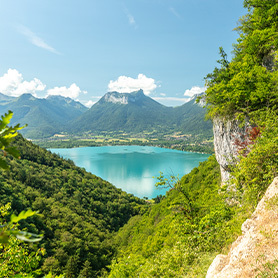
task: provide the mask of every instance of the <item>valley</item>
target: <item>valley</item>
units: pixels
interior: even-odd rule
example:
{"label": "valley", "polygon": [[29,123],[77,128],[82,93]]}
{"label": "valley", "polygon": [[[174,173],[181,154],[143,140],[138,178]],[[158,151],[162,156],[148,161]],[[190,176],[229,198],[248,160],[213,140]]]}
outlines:
{"label": "valley", "polygon": [[89,109],[78,102],[61,96],[50,96],[44,99],[39,99],[29,94],[25,94],[17,98],[0,94],[0,114],[12,110],[14,114],[11,124],[19,123],[28,125],[21,131],[24,136],[40,146],[47,148],[117,145],[140,145],[155,146],[180,150],[209,153],[213,153],[212,130],[211,120],[205,121],[206,108],[196,102],[198,96],[194,96],[190,101],[181,106],[175,107],[166,107],[147,96],[140,90],[129,94],[114,92],[108,92],[95,104]]}
{"label": "valley", "polygon": [[[181,100],[173,91],[170,98],[160,87],[161,83],[140,73],[136,79],[122,75],[115,81],[116,73],[111,74],[107,94],[95,96],[98,100],[89,109],[80,103],[77,96],[87,94],[74,83],[69,87],[55,87],[49,90],[38,78],[26,83],[16,70],[9,70],[0,80],[0,211],[0,277],[55,278],[238,278],[277,278],[278,272],[278,69],[278,0],[243,0],[246,15],[240,17],[237,28],[239,35],[230,57],[220,46],[217,66],[205,78],[205,88],[193,87],[182,95],[204,89],[205,93],[194,94],[188,102],[176,107],[165,106],[148,96],[157,89],[157,98]],[[69,52],[61,53],[46,43],[26,27],[21,33],[37,51],[48,51],[49,55],[42,64],[45,69],[51,63],[52,76],[61,80],[67,76],[77,74],[81,83],[87,71],[91,84],[96,74],[101,80],[111,68],[118,69],[127,59],[130,64],[129,72],[135,73],[144,63],[144,69],[155,74],[169,57],[171,61],[164,70],[169,78],[177,68],[182,73],[174,78],[192,82],[190,72],[208,62],[211,66],[214,62],[206,60],[199,64],[197,58],[209,55],[211,41],[207,36],[190,55],[194,58],[190,64],[182,58],[187,52],[184,47],[194,38],[178,31],[193,29],[195,39],[202,28],[215,42],[217,35],[216,28],[208,25],[214,19],[219,27],[226,25],[225,18],[236,2],[213,6],[212,2],[202,6],[197,3],[198,12],[204,11],[203,15],[213,15],[211,5],[218,13],[217,19],[210,18],[200,27],[195,19],[197,12],[193,13],[195,22],[182,27],[189,7],[180,1],[180,10],[175,1],[161,11],[157,4],[149,1],[148,6],[132,6],[139,10],[134,18],[126,5],[116,21],[117,9],[104,8],[106,13],[92,16],[92,9],[88,9],[87,17],[80,17],[69,30],[71,46],[78,48],[78,56],[73,57],[81,63],[83,58],[95,71],[75,66],[74,59],[69,59]],[[91,28],[79,33],[86,35],[81,48],[77,47],[80,40],[71,40],[80,21]],[[149,195],[144,194],[143,185],[134,183],[139,176],[144,176],[153,190]],[[62,62],[65,56],[67,71],[53,70],[56,60]],[[184,155],[187,150],[193,164],[178,166]],[[118,175],[124,178],[117,187],[106,180]],[[125,53],[120,51],[124,45],[119,43],[127,33]],[[96,59],[103,47],[106,51],[101,60]],[[153,177],[152,167],[157,174],[155,184],[150,182]],[[106,40],[96,40],[98,32],[105,36]],[[163,39],[157,31],[163,25]],[[147,31],[142,19],[146,20],[149,33],[142,35]],[[80,7],[76,5],[72,11],[74,16]],[[40,98],[35,95],[39,90],[45,97]],[[162,191],[160,195],[153,194],[156,188]],[[183,52],[174,53],[181,44]],[[75,100],[58,94],[75,96]],[[103,5],[102,1],[95,1],[94,5]],[[88,43],[92,33],[94,44]],[[167,173],[169,164],[175,169]],[[132,176],[130,168],[138,172]],[[55,29],[61,26],[53,21]],[[93,17],[100,19],[92,24]],[[94,51],[98,41],[100,48]],[[170,25],[175,20],[179,25]],[[170,161],[170,153],[175,155]],[[136,190],[128,190],[134,185]],[[97,175],[91,174],[98,169]],[[165,16],[171,14],[171,20]]]}
{"label": "valley", "polygon": [[56,134],[51,137],[43,139],[33,139],[32,141],[42,147],[47,148],[60,148],[87,147],[118,145],[134,145],[155,146],[165,148],[187,151],[197,152],[211,154],[213,153],[213,141],[211,137],[187,134],[183,134],[180,132],[176,132],[172,134],[167,134],[155,132],[151,133],[150,132],[134,133],[129,134],[124,132],[103,132],[98,135],[92,134],[88,134],[85,136],[79,136],[63,134]]}

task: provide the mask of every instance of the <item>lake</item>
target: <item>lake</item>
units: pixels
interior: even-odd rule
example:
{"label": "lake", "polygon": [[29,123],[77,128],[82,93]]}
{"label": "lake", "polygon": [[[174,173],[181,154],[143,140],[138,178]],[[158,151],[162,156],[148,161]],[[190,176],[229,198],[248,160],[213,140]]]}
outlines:
{"label": "lake", "polygon": [[64,158],[73,160],[76,165],[84,168],[88,171],[108,181],[117,187],[129,193],[142,198],[144,197],[153,198],[160,194],[164,195],[167,189],[157,189],[154,184],[158,181],[154,177],[159,176],[161,170],[165,176],[174,174],[173,175],[181,177],[190,172],[193,168],[198,166],[200,161],[204,161],[210,156],[206,154],[179,151],[155,147],[143,146],[104,146],[102,147],[87,147],[67,149],[50,149],[51,152],[59,154]]}

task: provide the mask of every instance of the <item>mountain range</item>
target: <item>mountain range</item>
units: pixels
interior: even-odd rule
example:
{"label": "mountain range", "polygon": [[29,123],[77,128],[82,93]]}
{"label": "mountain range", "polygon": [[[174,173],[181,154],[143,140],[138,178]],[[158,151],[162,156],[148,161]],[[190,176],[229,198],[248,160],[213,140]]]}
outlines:
{"label": "mountain range", "polygon": [[155,131],[181,131],[184,133],[208,133],[211,129],[211,123],[204,121],[206,110],[196,103],[196,97],[181,106],[175,107],[167,107],[157,102],[144,94],[142,90],[131,93],[108,92],[94,105],[87,111],[79,117],[71,122],[71,132],[85,132],[89,130],[94,131],[108,131],[141,132],[146,131],[150,132]]}
{"label": "mountain range", "polygon": [[0,94],[0,113],[3,114],[9,110],[13,111],[14,115],[12,124],[19,123],[23,125],[28,123],[28,127],[23,129],[23,133],[26,137],[34,139],[53,136],[56,133],[64,132],[71,134],[93,133],[104,132],[125,132],[129,133],[152,132],[174,132],[179,131],[185,134],[201,134],[208,135],[212,134],[212,126],[211,122],[203,120],[207,109],[196,103],[196,96],[192,98],[189,102],[177,107],[168,107],[161,104],[146,95],[140,90],[130,93],[108,92],[96,103],[89,109],[80,103],[71,99],[60,96],[49,96],[43,100],[35,97],[30,94],[24,94],[17,98]]}
{"label": "mountain range", "polygon": [[22,125],[28,124],[28,126],[21,131],[27,138],[39,138],[52,136],[54,134],[65,130],[65,127],[67,123],[84,113],[87,109],[84,105],[71,99],[60,96],[49,96],[44,99],[37,98],[30,94],[24,94],[18,97],[11,97],[0,94],[0,114],[2,115],[9,110],[13,111],[14,114],[11,123],[12,125],[19,123]]}

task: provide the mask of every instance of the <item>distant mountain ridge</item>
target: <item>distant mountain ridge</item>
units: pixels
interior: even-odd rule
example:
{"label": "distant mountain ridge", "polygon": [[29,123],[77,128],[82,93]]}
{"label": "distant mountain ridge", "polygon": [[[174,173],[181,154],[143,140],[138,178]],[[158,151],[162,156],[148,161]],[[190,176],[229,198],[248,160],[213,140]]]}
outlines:
{"label": "distant mountain ridge", "polygon": [[16,98],[14,97],[8,96],[1,93],[0,94],[0,105],[4,105],[10,102]]}
{"label": "distant mountain ridge", "polygon": [[79,116],[88,109],[84,105],[71,99],[60,96],[50,96],[44,99],[37,98],[30,94],[24,94],[18,97],[11,97],[0,94],[0,114],[2,115],[9,110],[13,111],[14,115],[11,122],[12,125],[18,123],[22,125],[27,124],[29,125],[22,130],[23,135],[29,138],[39,138],[52,136],[55,133],[63,131],[66,123]]}
{"label": "distant mountain ridge", "polygon": [[144,94],[142,90],[130,93],[108,92],[94,105],[87,111],[79,117],[71,122],[68,128],[71,132],[102,131],[111,131],[138,132],[159,130],[163,132],[168,131],[182,131],[183,133],[206,134],[211,133],[212,127],[211,122],[203,120],[207,110],[200,106],[196,102],[196,96],[188,102],[175,108],[162,105]]}
{"label": "distant mountain ridge", "polygon": [[120,93],[115,91],[106,93],[95,105],[98,105],[106,103],[120,104],[129,105],[127,104],[132,104],[143,107],[150,106],[152,105],[158,107],[166,107],[149,97],[145,95],[142,89],[140,89],[140,90],[129,93]]}
{"label": "distant mountain ridge", "polygon": [[144,96],[143,90],[139,90],[131,93],[120,93],[115,91],[106,93],[101,99],[99,102],[100,103],[107,102],[123,104],[133,103],[138,102],[143,99],[145,95]]}
{"label": "distant mountain ridge", "polygon": [[206,110],[196,103],[196,96],[188,102],[180,106],[174,108],[165,106],[144,94],[143,90],[140,90],[130,93],[108,92],[96,103],[89,109],[80,103],[71,99],[60,96],[49,96],[43,99],[37,98],[30,94],[24,94],[19,97],[11,97],[0,94],[0,113],[3,114],[9,110],[14,112],[13,120],[11,124],[20,123],[21,125],[28,124],[28,127],[23,130],[23,135],[28,138],[35,139],[53,136],[54,134],[63,132],[71,134],[93,133],[104,132],[119,132],[136,133],[157,131],[166,133],[179,131],[183,133],[196,134],[212,135],[212,124],[204,120]]}
{"label": "distant mountain ridge", "polygon": [[103,96],[100,100],[87,111],[78,118],[70,123],[69,129],[71,132],[102,131],[113,131],[140,132],[144,130],[151,130],[157,128],[161,123],[162,118],[167,119],[169,111],[171,110],[159,103],[149,97],[145,96],[142,90],[141,90],[128,94],[127,93],[109,92]]}

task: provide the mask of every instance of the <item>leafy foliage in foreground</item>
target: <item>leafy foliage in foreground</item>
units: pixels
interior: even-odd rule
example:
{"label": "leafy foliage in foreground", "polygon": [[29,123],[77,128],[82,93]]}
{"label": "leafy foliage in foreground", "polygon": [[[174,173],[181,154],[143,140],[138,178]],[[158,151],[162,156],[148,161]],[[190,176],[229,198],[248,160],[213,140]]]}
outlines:
{"label": "leafy foliage in foreground", "polygon": [[237,28],[240,34],[238,41],[234,48],[235,55],[230,64],[227,60],[227,56],[221,47],[220,51],[221,57],[219,61],[221,68],[215,68],[214,73],[207,75],[207,81],[206,100],[208,104],[209,116],[212,117],[219,116],[229,118],[236,116],[243,120],[254,116],[261,112],[271,110],[277,110],[278,101],[277,94],[277,81],[278,75],[277,66],[278,32],[278,4],[276,0],[266,0],[262,1],[256,0],[245,0],[244,5],[248,10],[248,14],[239,21],[241,25]]}
{"label": "leafy foliage in foreground", "polygon": [[10,202],[12,211],[15,214],[28,209],[39,211],[42,217],[33,216],[31,219],[27,219],[19,229],[26,229],[30,232],[38,234],[43,233],[44,238],[40,246],[47,251],[41,267],[43,273],[64,274],[68,277],[77,277],[83,273],[88,273],[88,277],[96,277],[101,269],[110,263],[114,250],[112,239],[112,234],[125,224],[132,215],[138,214],[141,206],[145,202],[129,194],[125,193],[99,178],[75,166],[72,161],[67,161],[45,150],[38,147],[18,136],[14,144],[20,153],[21,159],[17,160],[10,157],[6,158],[10,167],[10,171],[1,171],[0,180],[0,203],[4,205]]}
{"label": "leafy foliage in foreground", "polygon": [[181,179],[178,190],[173,189],[168,192],[166,197],[158,204],[153,205],[145,214],[133,217],[119,232],[117,236],[119,251],[117,256],[112,265],[112,269],[109,277],[204,277],[207,269],[216,254],[220,250],[229,245],[240,231],[240,225],[245,217],[243,213],[239,214],[239,209],[227,205],[224,194],[219,194],[220,182],[219,166],[216,161],[214,155],[205,162],[200,163],[200,166]]}
{"label": "leafy foliage in foreground", "polygon": [[2,154],[5,156],[7,153],[18,159],[19,155],[18,151],[14,148],[10,146],[10,145],[13,140],[17,135],[17,131],[22,129],[19,124],[13,127],[8,126],[12,118],[13,114],[11,111],[7,111],[9,112],[1,116],[0,125],[0,148],[1,152],[0,161],[0,168],[7,170],[9,167],[5,160],[5,159],[2,158]]}
{"label": "leafy foliage in foreground", "polygon": [[35,251],[28,252],[28,248],[25,244],[15,237],[9,237],[10,233],[15,235],[19,235],[22,233],[16,229],[16,223],[21,220],[26,218],[34,214],[30,212],[24,212],[17,216],[12,215],[10,222],[6,224],[4,219],[7,215],[10,208],[10,204],[6,204],[5,206],[1,206],[0,209],[1,214],[0,219],[0,223],[2,227],[1,232],[0,255],[0,277],[34,277],[42,274],[38,267],[41,259],[41,255],[43,255],[44,251],[43,249],[38,249]]}

